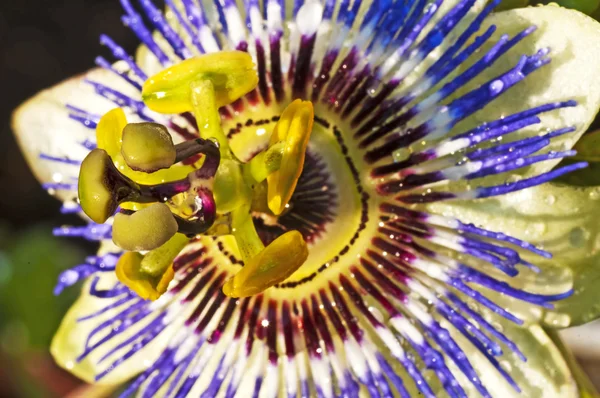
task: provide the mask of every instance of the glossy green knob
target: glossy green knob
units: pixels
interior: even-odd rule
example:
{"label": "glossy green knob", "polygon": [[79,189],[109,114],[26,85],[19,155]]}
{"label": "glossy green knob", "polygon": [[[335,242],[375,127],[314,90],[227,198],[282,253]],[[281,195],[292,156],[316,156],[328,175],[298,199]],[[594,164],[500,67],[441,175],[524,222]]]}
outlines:
{"label": "glossy green knob", "polygon": [[83,161],[80,168],[78,184],[78,194],[81,207],[85,214],[98,224],[104,223],[115,211],[118,205],[114,190],[115,181],[113,173],[118,173],[114,167],[111,159],[105,150],[97,148],[91,151]]}
{"label": "glossy green knob", "polygon": [[168,241],[178,231],[178,226],[176,221],[167,205],[163,203],[155,203],[130,215],[119,213],[114,217],[112,236],[113,242],[118,246],[127,251],[142,251],[151,250],[159,247]]}
{"label": "glossy green knob", "polygon": [[176,151],[170,134],[165,126],[155,123],[131,123],[126,125],[123,131],[121,152],[124,159],[128,166],[133,170],[151,173],[161,169],[167,169],[174,164],[176,157]]}

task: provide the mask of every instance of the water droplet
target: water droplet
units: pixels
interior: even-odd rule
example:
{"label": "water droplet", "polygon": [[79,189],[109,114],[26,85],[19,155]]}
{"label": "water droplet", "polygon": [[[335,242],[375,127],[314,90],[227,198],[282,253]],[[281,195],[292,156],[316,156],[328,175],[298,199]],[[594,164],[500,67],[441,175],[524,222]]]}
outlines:
{"label": "water droplet", "polygon": [[510,362],[506,360],[502,360],[504,361],[500,361],[499,363],[503,369],[504,369],[508,372],[510,372],[512,370],[512,366]]}
{"label": "water droplet", "polygon": [[544,199],[545,203],[548,203],[546,204],[551,205],[555,203],[556,199],[554,195],[547,195]]}
{"label": "water droplet", "polygon": [[547,225],[544,223],[533,223],[535,224],[531,224],[526,233],[529,235],[530,234],[539,235],[545,233],[547,230]]}
{"label": "water droplet", "polygon": [[496,95],[500,93],[503,89],[504,87],[504,83],[500,80],[496,80],[491,83],[490,84],[489,88],[492,95]]}
{"label": "water droplet", "polygon": [[500,323],[496,322],[492,322],[491,324],[493,328],[500,332],[503,332],[503,327]]}
{"label": "water droplet", "polygon": [[576,227],[571,230],[569,234],[569,240],[572,246],[576,248],[579,248],[584,246],[589,237],[590,233],[585,229],[581,227]]}
{"label": "water droplet", "polygon": [[596,200],[600,199],[600,193],[598,189],[596,188],[597,189],[593,189],[589,194],[590,199],[595,200]]}
{"label": "water droplet", "polygon": [[393,156],[394,162],[400,162],[405,160],[409,157],[411,153],[411,149],[404,147],[406,148],[401,148],[393,152]]}
{"label": "water droplet", "polygon": [[437,9],[437,5],[434,3],[429,3],[425,8],[424,12],[427,13],[432,13],[436,11]]}
{"label": "water droplet", "polygon": [[562,328],[567,327],[571,324],[571,319],[569,315],[567,314],[551,313],[547,313],[544,318],[544,322],[555,327],[559,327]]}
{"label": "water droplet", "polygon": [[368,308],[369,312],[380,322],[382,322],[384,321],[384,317],[380,310],[375,307],[371,306],[369,307]]}

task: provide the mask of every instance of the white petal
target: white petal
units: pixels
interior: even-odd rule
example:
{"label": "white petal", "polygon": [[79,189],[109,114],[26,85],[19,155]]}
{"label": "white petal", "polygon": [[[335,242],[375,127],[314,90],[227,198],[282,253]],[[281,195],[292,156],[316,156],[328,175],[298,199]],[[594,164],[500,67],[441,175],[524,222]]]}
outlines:
{"label": "white petal", "polygon": [[[86,73],[69,79],[39,93],[22,104],[13,114],[12,124],[17,140],[24,155],[34,174],[41,183],[52,182],[60,182],[71,183],[76,181],[79,169],[77,165],[70,165],[58,162],[40,159],[41,154],[62,158],[81,160],[85,157],[88,151],[82,144],[86,140],[95,140],[95,131],[70,118],[65,104],[70,104],[94,114],[100,115],[117,106],[113,103],[96,94],[91,86],[83,82],[85,78],[100,82],[118,90],[131,94],[131,90],[122,79],[110,72],[102,69],[93,69]],[[56,195],[63,200],[72,199],[73,193],[59,190]]]}
{"label": "white petal", "polygon": [[[491,103],[486,107],[461,123],[453,131],[459,132],[485,121],[489,121],[550,102],[575,99],[579,106],[550,112],[541,116],[542,123],[505,138],[511,140],[569,126],[575,126],[577,131],[568,135],[554,139],[549,149],[557,151],[571,148],[588,127],[600,108],[600,76],[597,72],[600,68],[600,24],[593,19],[577,11],[551,5],[511,10],[497,13],[489,17],[482,26],[482,31],[492,24],[497,26],[494,43],[501,34],[508,34],[512,36],[530,26],[537,25],[537,30],[514,47],[491,67],[469,85],[469,89],[489,80],[513,67],[522,55],[531,55],[544,48],[550,48],[551,63],[534,72]],[[538,163],[524,171],[527,175],[538,174],[552,168],[559,160]]]}
{"label": "white petal", "polygon": [[[131,303],[124,304],[93,319],[79,322],[79,318],[92,314],[106,307],[109,300],[95,297],[88,294],[92,278],[89,278],[83,286],[81,295],[68,311],[53,339],[50,350],[57,364],[88,383],[115,384],[124,382],[145,369],[156,360],[166,345],[171,333],[164,333],[160,335],[135,355],[122,363],[117,370],[110,373],[99,381],[95,381],[95,376],[109,367],[112,362],[130,348],[129,346],[99,364],[99,360],[106,351],[106,347],[101,347],[87,356],[81,361],[77,363],[77,357],[83,352],[87,338],[92,330],[103,322],[109,320],[121,311],[127,308]],[[137,333],[145,327],[148,322],[144,321],[131,327],[125,332],[113,339],[117,343],[123,341]],[[98,289],[111,289],[117,281],[115,274],[111,272],[102,273]],[[102,336],[97,336],[94,341],[98,340]]]}
{"label": "white petal", "polygon": [[[502,356],[496,358],[502,367],[513,379],[522,391],[517,393],[478,349],[469,349],[470,344],[461,336],[455,336],[459,344],[464,347],[469,360],[480,376],[482,383],[488,390],[493,397],[503,398],[516,397],[557,398],[574,398],[579,396],[577,386],[568,366],[557,347],[539,325],[533,325],[527,328],[520,327],[498,318],[495,321],[504,334],[516,344],[528,360],[523,361],[506,347]],[[466,392],[469,397],[479,395],[472,385],[465,380],[462,385],[468,388]],[[458,375],[460,371],[453,371]],[[455,367],[451,366],[451,370]]]}
{"label": "white petal", "polygon": [[[428,206],[429,211],[457,218],[466,223],[472,223],[492,231],[501,232],[534,244],[554,254],[550,260],[524,253],[524,257],[541,268],[542,272],[538,274],[524,270],[509,283],[528,291],[546,294],[564,293],[573,287],[575,293],[567,299],[554,303],[555,310],[543,314],[546,325],[554,327],[561,327],[588,322],[600,316],[596,288],[600,275],[600,224],[597,219],[600,212],[600,191],[599,187],[581,188],[555,184],[545,184],[536,187],[495,198],[466,202],[454,202],[438,203]],[[534,306],[521,304],[514,299],[510,305],[514,308],[528,309]]]}

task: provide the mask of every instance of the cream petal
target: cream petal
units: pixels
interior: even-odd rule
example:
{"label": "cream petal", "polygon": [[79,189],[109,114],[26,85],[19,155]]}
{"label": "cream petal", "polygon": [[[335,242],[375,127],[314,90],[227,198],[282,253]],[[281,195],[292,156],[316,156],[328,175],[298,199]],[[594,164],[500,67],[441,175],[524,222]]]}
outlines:
{"label": "cream petal", "polygon": [[[539,275],[525,270],[511,281],[512,284],[528,291],[547,294],[562,293],[573,287],[573,296],[554,304],[554,310],[543,313],[538,310],[535,314],[542,316],[545,323],[552,327],[564,327],[585,323],[600,316],[600,305],[598,305],[598,290],[594,287],[600,278],[600,225],[597,221],[597,216],[600,212],[600,187],[574,187],[550,183],[496,198],[466,202],[457,202],[436,203],[428,206],[429,211],[455,217],[466,223],[472,223],[488,230],[501,232],[534,244],[553,254],[553,259],[546,259],[523,252],[524,258],[539,266],[542,271]],[[519,303],[514,300],[510,303],[515,308],[519,308]]]}
{"label": "cream petal", "polygon": [[[573,125],[578,130],[567,135],[555,138],[547,149],[557,151],[571,149],[592,122],[600,107],[600,78],[597,72],[600,68],[600,23],[580,12],[552,5],[509,10],[493,14],[484,22],[481,32],[485,30],[492,24],[497,26],[494,43],[504,33],[512,36],[533,25],[537,26],[537,30],[506,53],[490,68],[486,70],[465,88],[462,92],[468,91],[515,66],[522,55],[531,55],[546,47],[550,49],[551,62],[534,72],[484,108],[459,124],[453,131],[461,132],[481,123],[495,119],[547,103],[575,99],[579,106],[554,111],[541,115],[541,123],[504,137],[506,142]],[[552,168],[559,160],[558,159],[535,164],[517,173],[525,175],[539,174]]]}
{"label": "cream petal", "polygon": [[[98,298],[90,295],[89,291],[93,278],[89,278],[85,283],[80,296],[67,313],[53,339],[50,350],[57,364],[88,383],[113,384],[123,383],[143,370],[156,360],[167,344],[175,324],[169,326],[147,346],[140,350],[136,355],[120,364],[117,371],[110,372],[107,376],[96,382],[95,377],[107,368],[115,359],[124,354],[125,350],[118,351],[99,364],[100,359],[106,352],[106,347],[101,347],[88,355],[82,361],[77,361],[77,357],[81,354],[86,346],[86,341],[92,330],[103,322],[108,321],[117,314],[130,306],[131,302],[121,305],[102,314],[92,320],[79,322],[78,319],[92,314],[104,308],[109,304],[107,299]],[[117,281],[113,272],[101,274],[97,289],[111,289]],[[117,337],[116,344],[136,334],[147,326],[148,322],[140,322]],[[101,337],[96,336],[92,344]],[[116,323],[113,327],[119,327]]]}
{"label": "cream petal", "polygon": [[[511,377],[521,389],[520,394],[509,384],[483,355],[480,350],[474,348],[461,336],[457,338],[457,342],[463,347],[472,365],[478,372],[483,383],[493,397],[504,398],[514,397],[551,398],[574,398],[579,396],[575,380],[558,348],[540,326],[535,324],[525,328],[488,314],[490,320],[495,317],[494,324],[517,345],[527,359],[525,362],[516,354],[506,347],[502,356],[496,358],[501,366]],[[467,396],[478,396],[472,385],[465,381],[462,385],[467,387]]]}
{"label": "cream petal", "polygon": [[[111,384],[123,383],[151,366],[176,337],[177,332],[184,328],[184,324],[190,314],[195,310],[199,300],[187,303],[173,298],[185,297],[195,286],[191,284],[178,293],[167,293],[157,300],[144,302],[136,296],[126,302],[120,301],[120,305],[107,309],[112,304],[124,298],[123,293],[113,298],[109,297],[99,298],[89,292],[95,277],[99,278],[95,289],[100,290],[111,290],[118,281],[115,272],[94,273],[83,285],[80,296],[67,312],[52,341],[50,351],[57,364],[88,383]],[[127,341],[128,339],[141,336],[154,328],[161,329],[146,345],[138,345],[139,341]],[[121,250],[110,241],[103,241],[98,254],[117,253]],[[99,345],[81,360],[76,359],[85,352],[86,342],[88,347],[97,344]],[[102,341],[108,332],[121,327],[125,328],[106,341]],[[120,361],[131,348],[136,352],[127,359]],[[147,315],[137,319],[138,311],[143,312],[147,311]],[[132,308],[136,306],[132,312],[123,315],[122,311]],[[96,382],[95,378],[104,372],[108,372]],[[129,324],[125,325],[120,323],[126,319]],[[98,329],[97,333],[93,333],[94,329]]]}
{"label": "cream petal", "polygon": [[[74,183],[77,179],[79,166],[39,158],[41,154],[54,157],[81,160],[85,157],[88,151],[82,144],[85,140],[95,140],[95,130],[86,127],[77,121],[70,119],[68,110],[65,105],[70,104],[94,114],[100,115],[117,106],[114,103],[96,94],[92,86],[83,81],[89,79],[102,83],[131,95],[133,91],[121,78],[108,71],[97,68],[80,75],[75,76],[37,94],[21,105],[13,114],[12,125],[20,147],[34,174],[41,183],[54,182]],[[62,200],[73,199],[73,192],[58,190],[55,195]]]}

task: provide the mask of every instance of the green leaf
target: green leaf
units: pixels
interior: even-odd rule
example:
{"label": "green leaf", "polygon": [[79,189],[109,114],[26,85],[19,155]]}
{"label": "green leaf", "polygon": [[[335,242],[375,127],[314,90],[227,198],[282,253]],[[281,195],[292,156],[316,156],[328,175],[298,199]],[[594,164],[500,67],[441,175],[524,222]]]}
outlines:
{"label": "green leaf", "polygon": [[66,268],[77,264],[83,260],[85,254],[67,240],[53,237],[50,226],[38,226],[19,234],[5,244],[5,251],[0,254],[0,311],[1,315],[0,328],[5,333],[16,327],[24,333],[21,349],[46,349],[63,315],[76,292],[69,293],[56,297],[52,293],[59,273]]}
{"label": "green leaf", "polygon": [[600,0],[557,0],[556,2],[561,6],[579,11],[583,13],[588,15],[592,15],[598,8],[600,4]]}

